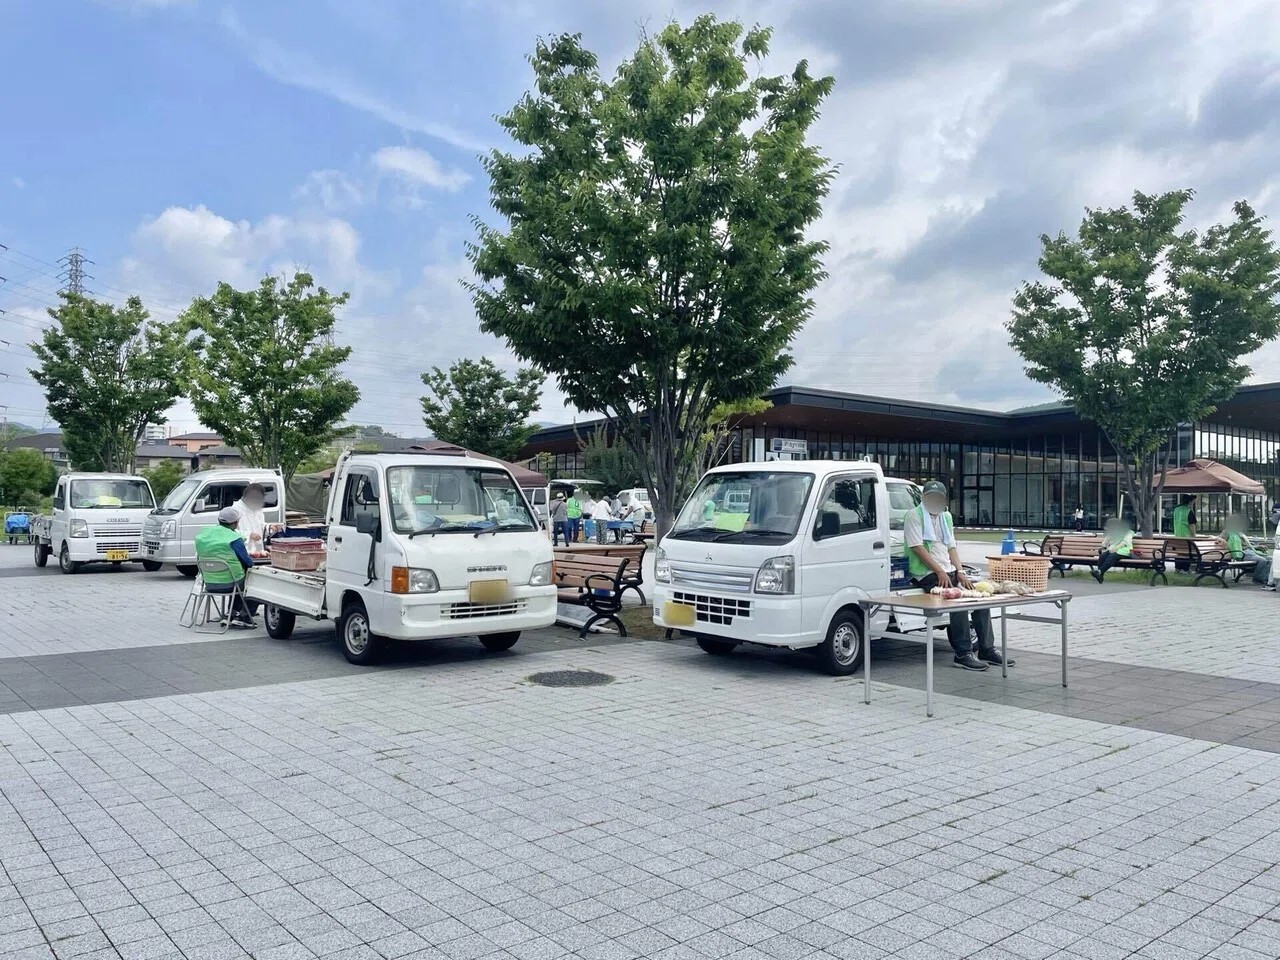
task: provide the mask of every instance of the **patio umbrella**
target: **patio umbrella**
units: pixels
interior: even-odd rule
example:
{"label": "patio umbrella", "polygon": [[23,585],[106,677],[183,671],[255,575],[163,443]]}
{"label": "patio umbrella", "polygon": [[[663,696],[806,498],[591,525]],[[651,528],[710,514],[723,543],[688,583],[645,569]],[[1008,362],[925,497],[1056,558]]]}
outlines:
{"label": "patio umbrella", "polygon": [[1165,494],[1209,494],[1216,493],[1260,496],[1265,494],[1264,485],[1219,462],[1208,459],[1197,459],[1177,468],[1168,471],[1164,488]]}

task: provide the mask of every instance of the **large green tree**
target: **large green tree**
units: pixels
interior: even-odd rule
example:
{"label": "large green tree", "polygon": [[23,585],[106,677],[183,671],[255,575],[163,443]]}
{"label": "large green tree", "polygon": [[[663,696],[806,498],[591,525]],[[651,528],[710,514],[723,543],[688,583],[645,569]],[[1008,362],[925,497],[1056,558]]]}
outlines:
{"label": "large green tree", "polygon": [[226,443],[239,448],[247,464],[280,469],[288,480],[302,462],[331,443],[360,395],[356,386],[340,374],[352,348],[332,343],[337,309],[347,301],[348,294],[333,294],[315,284],[311,275],[301,272],[284,281],[268,275],[255,290],[239,291],[222,282],[211,297],[197,299],[183,316],[192,333],[191,402],[201,422],[221,435]]}
{"label": "large green tree", "polygon": [[6,452],[0,451],[0,504],[7,507],[28,506],[38,506],[40,499],[52,493],[57,481],[57,471],[49,461],[38,451],[26,447]]}
{"label": "large green tree", "polygon": [[528,420],[539,404],[539,396],[545,377],[534,368],[522,368],[509,378],[487,357],[478,360],[462,359],[445,371],[437,366],[421,376],[430,393],[421,399],[425,424],[438,439],[511,462],[537,427]]}
{"label": "large green tree", "polygon": [[604,484],[606,492],[614,492],[643,485],[642,474],[633,451],[616,437],[611,437],[605,426],[598,426],[585,437],[579,436],[579,448],[584,478],[596,480]]}
{"label": "large green tree", "polygon": [[1233,395],[1250,371],[1243,358],[1280,334],[1280,253],[1257,213],[1244,201],[1234,204],[1234,219],[1201,232],[1181,228],[1192,191],[1182,190],[1158,195],[1134,194],[1132,207],[1087,211],[1076,238],[1042,236],[1039,267],[1049,280],[1026,283],[1015,295],[1012,316],[1007,325],[1014,346],[1026,361],[1029,378],[1047,384],[1071,401],[1081,416],[1096,422],[1119,456],[1126,490],[1143,533],[1150,535],[1174,445],[1170,441],[1178,424],[1200,421]]}
{"label": "large green tree", "polygon": [[611,80],[601,76],[597,59],[574,34],[539,42],[531,59],[536,85],[500,122],[518,146],[513,152],[493,151],[484,161],[494,206],[506,225],[477,224],[478,240],[468,251],[479,280],[471,288],[481,327],[505,339],[518,356],[549,372],[572,405],[613,417],[654,498],[660,535],[670,525],[679,492],[697,466],[696,450],[716,406],[757,397],[791,366],[790,343],[812,310],[811,292],[822,277],[823,243],[806,238],[806,230],[820,214],[834,168],[805,138],[834,80],[812,77],[804,61],[785,77],[761,73],[771,32],[705,15],[686,28],[673,24],[642,42]]}
{"label": "large green tree", "polygon": [[148,423],[164,423],[167,411],[182,393],[186,348],[178,325],[152,322],[140,299],[132,296],[121,306],[74,294],[62,293],[60,306],[48,312],[54,322],[30,348],[40,364],[29,372],[44,389],[49,412],[62,428],[64,448],[76,469],[129,472],[133,467],[137,445]]}

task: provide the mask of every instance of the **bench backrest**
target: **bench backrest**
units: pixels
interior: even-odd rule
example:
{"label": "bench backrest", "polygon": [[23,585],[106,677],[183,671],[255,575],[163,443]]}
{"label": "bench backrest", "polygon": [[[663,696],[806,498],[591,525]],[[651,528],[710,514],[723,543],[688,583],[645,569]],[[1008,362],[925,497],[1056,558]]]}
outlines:
{"label": "bench backrest", "polygon": [[1201,554],[1206,552],[1220,549],[1217,545],[1215,538],[1209,537],[1185,538],[1176,538],[1172,537],[1164,539],[1166,559],[1199,560]]}
{"label": "bench backrest", "polygon": [[[616,581],[620,579],[628,563],[628,558],[602,556],[597,554],[561,558],[557,556],[555,560],[555,586],[560,587],[584,587],[588,578],[594,575],[602,574]],[[600,586],[600,582],[596,581],[592,587]]]}
{"label": "bench backrest", "polygon": [[1133,555],[1138,558],[1147,559],[1159,556],[1163,553],[1166,543],[1164,539],[1152,537],[1153,538],[1134,538],[1133,543]]}
{"label": "bench backrest", "polygon": [[1058,538],[1058,542],[1052,549],[1045,552],[1069,557],[1073,556],[1088,557],[1097,556],[1102,544],[1101,538],[1095,536],[1081,535],[1063,535]]}

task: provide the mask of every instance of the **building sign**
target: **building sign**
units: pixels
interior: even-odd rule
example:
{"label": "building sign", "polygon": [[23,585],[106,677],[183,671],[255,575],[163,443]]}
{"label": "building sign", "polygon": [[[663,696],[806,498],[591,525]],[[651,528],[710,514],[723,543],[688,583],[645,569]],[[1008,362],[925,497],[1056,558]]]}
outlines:
{"label": "building sign", "polygon": [[772,453],[779,455],[791,456],[803,459],[808,457],[807,441],[796,439],[773,438],[772,443]]}

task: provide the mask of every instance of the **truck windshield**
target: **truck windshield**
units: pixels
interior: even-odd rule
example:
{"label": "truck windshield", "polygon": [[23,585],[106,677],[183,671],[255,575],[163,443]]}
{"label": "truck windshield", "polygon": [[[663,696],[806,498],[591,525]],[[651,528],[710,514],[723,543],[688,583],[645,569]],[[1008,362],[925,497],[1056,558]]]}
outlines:
{"label": "truck windshield", "polygon": [[154,501],[149,487],[145,481],[138,479],[117,479],[95,478],[75,480],[71,483],[69,498],[70,506],[75,509],[93,509],[154,508]]}
{"label": "truck windshield", "polygon": [[745,543],[781,543],[792,539],[796,534],[813,481],[813,475],[792,472],[744,471],[707,474],[701,481],[681,511],[669,536],[675,539],[740,542]]}
{"label": "truck windshield", "polygon": [[178,513],[191,497],[199,486],[201,481],[197,479],[187,479],[178,484],[165,498],[160,506],[154,512],[158,514],[169,515]]}
{"label": "truck windshield", "polygon": [[537,528],[519,488],[508,473],[500,469],[415,465],[392,467],[387,470],[387,486],[394,530],[404,534],[432,533],[529,531]]}

